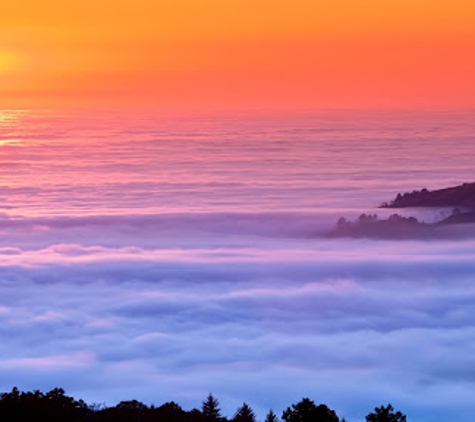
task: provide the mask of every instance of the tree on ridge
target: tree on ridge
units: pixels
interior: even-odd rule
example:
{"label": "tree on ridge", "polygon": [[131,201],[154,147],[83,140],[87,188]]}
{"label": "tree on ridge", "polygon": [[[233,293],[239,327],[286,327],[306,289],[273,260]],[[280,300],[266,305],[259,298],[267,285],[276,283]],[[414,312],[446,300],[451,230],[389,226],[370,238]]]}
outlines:
{"label": "tree on ridge", "polygon": [[223,420],[220,411],[219,405],[219,401],[212,396],[211,392],[206,399],[202,404],[202,412],[205,422],[219,422]]}
{"label": "tree on ridge", "polygon": [[254,411],[250,408],[250,406],[245,403],[243,403],[243,405],[237,409],[237,410],[232,420],[232,422],[256,422],[256,419]]}
{"label": "tree on ridge", "polygon": [[384,406],[378,407],[374,409],[374,412],[369,413],[366,417],[366,422],[406,422],[406,416],[400,412],[394,412],[394,409],[390,403],[386,407]]}
{"label": "tree on ridge", "polygon": [[277,416],[273,411],[271,408],[266,416],[265,422],[279,422]]}
{"label": "tree on ridge", "polygon": [[339,422],[339,419],[334,411],[328,408],[326,405],[322,404],[316,406],[314,402],[307,398],[304,398],[296,404],[292,404],[292,408],[288,407],[283,413],[282,418],[285,422]]}

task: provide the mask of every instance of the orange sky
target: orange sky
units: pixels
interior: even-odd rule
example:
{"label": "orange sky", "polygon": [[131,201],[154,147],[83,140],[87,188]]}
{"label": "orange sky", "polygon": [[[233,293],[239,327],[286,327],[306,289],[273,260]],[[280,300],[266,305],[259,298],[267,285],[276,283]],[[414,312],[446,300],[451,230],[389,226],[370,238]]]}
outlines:
{"label": "orange sky", "polygon": [[153,104],[160,106],[202,108],[216,107],[233,108],[419,107],[456,108],[475,107],[475,2],[471,0],[327,0],[142,0],[17,0],[3,4],[0,16],[0,107],[39,107],[85,105]]}

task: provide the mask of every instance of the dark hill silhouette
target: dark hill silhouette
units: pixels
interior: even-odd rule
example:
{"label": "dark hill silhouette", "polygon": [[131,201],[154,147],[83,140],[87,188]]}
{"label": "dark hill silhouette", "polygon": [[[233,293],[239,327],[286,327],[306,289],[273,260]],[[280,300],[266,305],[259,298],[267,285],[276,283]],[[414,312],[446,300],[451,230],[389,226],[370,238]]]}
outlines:
{"label": "dark hill silhouette", "polygon": [[475,228],[461,231],[450,231],[447,227],[464,224],[475,224],[475,183],[464,183],[463,185],[431,191],[424,189],[398,195],[393,201],[381,204],[380,208],[438,207],[442,208],[453,207],[451,215],[435,223],[427,223],[419,221],[414,217],[406,217],[396,214],[391,215],[386,219],[379,219],[376,214],[370,215],[363,214],[355,221],[349,221],[342,217],[338,221],[334,229],[324,235],[328,237],[346,237],[363,238],[361,237],[388,239],[413,239],[475,237]]}
{"label": "dark hill silhouette", "polygon": [[475,211],[463,212],[457,211],[457,209],[455,209],[451,215],[443,220],[435,224],[437,224],[437,225],[460,224],[475,223]]}
{"label": "dark hill silhouette", "polygon": [[475,182],[471,183],[465,183],[461,185],[431,191],[424,188],[419,191],[407,192],[403,194],[398,194],[395,199],[387,203],[381,204],[380,208],[396,208],[419,207],[456,207],[475,211]]}

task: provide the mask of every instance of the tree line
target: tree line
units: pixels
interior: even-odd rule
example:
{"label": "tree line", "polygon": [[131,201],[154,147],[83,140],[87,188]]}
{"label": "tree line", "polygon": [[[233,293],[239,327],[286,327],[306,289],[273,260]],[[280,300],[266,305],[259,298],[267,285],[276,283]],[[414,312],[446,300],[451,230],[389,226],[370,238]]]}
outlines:
{"label": "tree line", "polygon": [[[56,388],[46,393],[37,390],[30,392],[20,392],[16,387],[10,392],[0,393],[0,422],[20,422],[31,421],[54,422],[258,422],[255,413],[247,403],[242,404],[230,419],[222,415],[218,400],[211,393],[202,403],[201,409],[193,409],[187,412],[179,405],[174,402],[168,402],[158,407],[146,405],[136,400],[122,401],[115,406],[109,407],[102,405],[89,405],[82,400],[77,400],[65,394],[64,389]],[[344,418],[340,419],[334,410],[329,409],[325,404],[316,405],[310,398],[304,398],[283,411],[280,417],[272,410],[267,413],[264,422],[347,422]],[[366,416],[366,422],[406,422],[406,416],[389,405],[376,408]]]}

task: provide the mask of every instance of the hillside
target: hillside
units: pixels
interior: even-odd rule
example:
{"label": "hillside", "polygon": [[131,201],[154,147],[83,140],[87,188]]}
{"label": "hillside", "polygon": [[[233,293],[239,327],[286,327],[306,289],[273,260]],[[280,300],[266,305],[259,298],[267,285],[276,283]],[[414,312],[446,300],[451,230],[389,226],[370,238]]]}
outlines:
{"label": "hillside", "polygon": [[[395,199],[388,203],[381,204],[380,208],[436,207],[453,207],[451,215],[435,223],[426,223],[418,220],[414,217],[406,217],[396,214],[391,215],[386,219],[379,219],[376,214],[370,215],[363,214],[355,221],[349,221],[342,217],[338,221],[335,227],[330,232],[326,233],[326,237],[360,237],[394,239],[421,239],[449,237],[455,234],[460,237],[461,233],[449,233],[443,227],[465,224],[475,224],[475,183],[464,183],[463,185],[430,191],[426,189],[397,195]],[[473,228],[469,228],[462,233],[463,236],[474,236]]]}
{"label": "hillside", "polygon": [[465,183],[461,185],[432,191],[425,189],[419,191],[407,192],[403,194],[398,194],[395,199],[387,203],[381,204],[380,208],[396,208],[419,207],[454,207],[472,210],[475,210],[475,182],[471,183]]}

